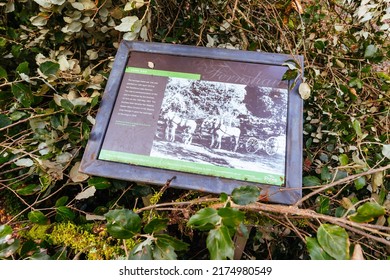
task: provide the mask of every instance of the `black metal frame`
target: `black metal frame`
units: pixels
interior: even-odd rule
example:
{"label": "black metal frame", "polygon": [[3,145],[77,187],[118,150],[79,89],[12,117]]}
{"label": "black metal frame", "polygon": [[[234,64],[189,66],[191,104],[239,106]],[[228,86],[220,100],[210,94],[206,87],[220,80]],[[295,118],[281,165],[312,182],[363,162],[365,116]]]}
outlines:
{"label": "black metal frame", "polygon": [[149,53],[169,54],[173,55],[215,59],[281,66],[285,61],[293,59],[299,63],[303,70],[303,60],[301,56],[294,56],[282,54],[276,54],[200,47],[155,43],[133,42],[123,41],[120,45],[110,74],[96,119],[96,124],[93,128],[80,166],[80,171],[87,174],[157,185],[164,185],[168,179],[176,178],[170,182],[170,187],[175,187],[217,193],[231,193],[233,189],[245,185],[252,185],[259,186],[262,190],[261,199],[265,201],[286,204],[293,204],[302,197],[302,146],[303,102],[298,93],[299,82],[289,91],[287,125],[287,137],[285,179],[285,186],[274,186],[222,178],[187,173],[99,160],[98,157],[112,113],[129,55],[133,51]]}

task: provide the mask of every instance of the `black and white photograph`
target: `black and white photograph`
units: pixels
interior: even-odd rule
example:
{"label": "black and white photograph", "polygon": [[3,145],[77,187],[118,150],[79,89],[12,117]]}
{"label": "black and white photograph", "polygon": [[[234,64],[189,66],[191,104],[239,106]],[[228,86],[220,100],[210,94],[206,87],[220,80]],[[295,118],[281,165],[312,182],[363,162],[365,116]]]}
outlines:
{"label": "black and white photograph", "polygon": [[160,112],[157,129],[150,156],[225,167],[229,168],[284,175],[285,171],[287,105],[288,90],[286,89],[217,82],[193,80],[178,78],[169,78]]}

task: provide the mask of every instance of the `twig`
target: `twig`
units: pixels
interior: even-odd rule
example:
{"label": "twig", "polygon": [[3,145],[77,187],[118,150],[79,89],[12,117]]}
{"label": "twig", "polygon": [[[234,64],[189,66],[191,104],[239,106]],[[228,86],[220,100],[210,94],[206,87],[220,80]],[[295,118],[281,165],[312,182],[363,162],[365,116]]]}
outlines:
{"label": "twig", "polygon": [[150,205],[146,207],[141,208],[136,211],[137,214],[142,212],[154,209],[163,207],[176,206],[183,206],[194,205],[204,203],[214,202],[218,202],[221,200],[218,198],[202,198],[198,199],[190,201],[178,202],[162,203],[158,204]]}
{"label": "twig", "polygon": [[230,20],[234,21],[235,17],[235,13],[237,9],[238,4],[238,0],[235,0],[234,9],[233,7],[232,15],[232,19]]}
{"label": "twig", "polygon": [[[368,170],[368,171],[346,177],[340,180],[332,182],[333,183],[326,184],[322,186],[318,189],[308,194],[295,203],[294,206],[298,206],[302,204],[302,202],[317,194],[322,192],[327,189],[332,187],[346,183],[348,183],[360,177],[384,171],[388,169],[390,169],[390,164],[379,168],[373,169]],[[317,186],[313,186],[313,188],[319,187]]]}
{"label": "twig", "polygon": [[181,10],[183,5],[184,2],[185,4],[185,1],[181,1],[180,5],[178,9],[178,11],[175,18],[167,32],[162,41],[164,42],[172,30],[175,25]]}
{"label": "twig", "polygon": [[34,115],[29,117],[25,119],[20,120],[16,122],[2,128],[0,128],[0,132],[1,131],[8,129],[12,127],[20,124],[24,122],[26,122],[32,119],[43,117],[44,117],[56,114],[64,111],[62,108],[61,110],[50,113],[43,114],[39,115]]}
{"label": "twig", "polygon": [[[294,216],[298,215],[304,218],[316,219],[326,221],[333,224],[337,224],[347,229],[355,228],[355,232],[359,231],[360,234],[364,233],[364,236],[374,239],[379,242],[390,246],[390,241],[386,240],[386,238],[380,238],[368,233],[363,232],[362,230],[368,231],[374,234],[390,237],[390,234],[385,233],[371,228],[369,224],[361,223],[357,223],[349,220],[345,218],[339,218],[321,214],[317,213],[313,210],[303,209],[293,206],[277,205],[272,204],[254,203],[249,205],[243,206],[232,203],[232,207],[248,211],[257,212],[270,212],[282,214],[286,216]],[[389,230],[389,228],[386,229]]]}
{"label": "twig", "polygon": [[305,239],[296,227],[291,221],[288,216],[289,215],[285,215],[284,214],[285,218],[294,231],[304,243],[305,242],[307,241]]}

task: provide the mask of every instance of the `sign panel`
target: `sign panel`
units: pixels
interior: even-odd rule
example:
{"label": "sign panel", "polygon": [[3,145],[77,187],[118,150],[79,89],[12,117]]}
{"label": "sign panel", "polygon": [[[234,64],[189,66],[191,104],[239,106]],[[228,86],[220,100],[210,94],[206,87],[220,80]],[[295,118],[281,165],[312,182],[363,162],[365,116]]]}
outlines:
{"label": "sign panel", "polygon": [[[162,185],[173,176],[171,186],[217,193],[229,193],[236,187],[244,185],[256,185],[262,188],[262,196],[265,200],[283,203],[292,203],[301,197],[302,125],[302,101],[296,91],[282,77],[288,68],[282,63],[292,57],[283,55],[151,43],[125,42],[121,44],[108,82],[99,113],[81,164],[81,171],[89,174]],[[301,58],[297,57],[298,63],[301,64]]]}

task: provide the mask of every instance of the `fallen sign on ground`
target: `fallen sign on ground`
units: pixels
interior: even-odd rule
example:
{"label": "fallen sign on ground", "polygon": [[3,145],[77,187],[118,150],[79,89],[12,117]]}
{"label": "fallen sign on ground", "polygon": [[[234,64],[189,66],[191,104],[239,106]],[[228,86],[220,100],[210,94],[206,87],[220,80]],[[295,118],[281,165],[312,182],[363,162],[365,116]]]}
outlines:
{"label": "fallen sign on ground", "polygon": [[302,168],[302,121],[303,102],[298,93],[299,79],[287,81],[282,79],[294,60],[298,70],[303,69],[301,56],[293,57],[289,55],[155,43],[123,41],[120,45],[106,86],[104,95],[79,170],[87,174],[163,186],[171,178],[170,186],[214,193],[230,193],[237,187],[249,185],[258,186],[262,191],[260,196],[262,200],[286,204],[292,204],[301,198]]}

